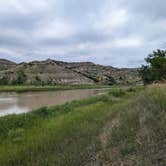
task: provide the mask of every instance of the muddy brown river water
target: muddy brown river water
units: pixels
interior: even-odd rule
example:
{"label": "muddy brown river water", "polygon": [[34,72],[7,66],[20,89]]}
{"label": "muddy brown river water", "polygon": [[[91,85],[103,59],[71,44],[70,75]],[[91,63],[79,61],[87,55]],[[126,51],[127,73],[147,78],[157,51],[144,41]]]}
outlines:
{"label": "muddy brown river water", "polygon": [[69,102],[75,100],[83,99],[89,97],[99,94],[102,94],[108,92],[108,89],[90,89],[86,90],[74,90],[58,91],[38,92],[15,93],[0,93],[0,116],[8,115],[9,114],[18,114],[31,111],[39,108],[45,106],[50,106],[64,104],[65,102]]}

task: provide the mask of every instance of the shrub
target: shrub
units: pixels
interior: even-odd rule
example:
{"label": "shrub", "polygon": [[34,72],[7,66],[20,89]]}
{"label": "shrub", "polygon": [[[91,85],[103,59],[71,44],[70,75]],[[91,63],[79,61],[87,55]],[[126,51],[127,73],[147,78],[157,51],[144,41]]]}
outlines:
{"label": "shrub", "polygon": [[8,83],[8,78],[4,76],[0,78],[0,85],[8,85],[9,81]]}
{"label": "shrub", "polygon": [[132,87],[131,87],[127,89],[127,92],[136,92],[136,89]]}
{"label": "shrub", "polygon": [[25,83],[27,79],[27,77],[25,73],[21,70],[21,71],[18,72],[16,79],[15,78],[12,82],[13,85],[20,85]]}
{"label": "shrub", "polygon": [[124,91],[121,89],[116,89],[114,90],[113,90],[109,93],[113,96],[116,97],[120,97],[124,95],[125,95],[125,91]]}

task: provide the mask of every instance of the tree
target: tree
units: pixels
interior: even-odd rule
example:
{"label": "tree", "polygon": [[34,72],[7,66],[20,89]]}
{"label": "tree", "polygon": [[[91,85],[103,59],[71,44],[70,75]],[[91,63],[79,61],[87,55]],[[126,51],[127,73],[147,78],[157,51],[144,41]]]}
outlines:
{"label": "tree", "polygon": [[16,85],[20,85],[25,83],[27,79],[27,77],[25,73],[21,70],[21,71],[18,72],[17,77],[16,79],[12,81],[12,84]]}
{"label": "tree", "polygon": [[142,78],[144,82],[144,84],[148,84],[153,82],[155,81],[159,81],[166,80],[166,51],[164,50],[160,50],[158,49],[157,51],[153,51],[153,53],[148,56],[145,60],[147,64],[148,65],[143,65],[140,70],[140,73]]}

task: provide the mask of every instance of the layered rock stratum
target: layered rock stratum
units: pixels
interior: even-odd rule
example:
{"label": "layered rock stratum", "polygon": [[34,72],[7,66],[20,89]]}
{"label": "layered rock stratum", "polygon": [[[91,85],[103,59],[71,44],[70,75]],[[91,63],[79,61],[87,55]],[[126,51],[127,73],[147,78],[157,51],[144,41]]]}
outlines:
{"label": "layered rock stratum", "polygon": [[67,84],[108,84],[115,85],[119,84],[123,85],[130,84],[139,84],[141,83],[141,79],[139,75],[138,69],[134,68],[115,68],[111,66],[104,66],[95,64],[91,62],[77,62],[71,63],[59,61],[48,59],[44,61],[34,61],[27,63],[24,62],[19,64],[3,59],[0,59],[0,82],[5,79],[8,84],[11,84],[20,77],[20,72],[24,77],[23,84],[42,84],[46,85]]}

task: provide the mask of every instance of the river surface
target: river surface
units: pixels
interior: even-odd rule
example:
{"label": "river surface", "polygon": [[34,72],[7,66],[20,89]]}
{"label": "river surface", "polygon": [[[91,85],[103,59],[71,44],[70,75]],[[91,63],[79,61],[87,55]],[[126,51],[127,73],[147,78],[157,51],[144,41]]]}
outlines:
{"label": "river surface", "polygon": [[0,116],[2,116],[10,114],[18,114],[28,112],[39,108],[45,106],[51,106],[63,104],[66,102],[70,102],[70,101],[82,99],[96,95],[108,92],[108,89],[90,89],[86,90],[73,90],[57,91],[37,92],[14,93],[13,92],[7,93],[0,93]]}

